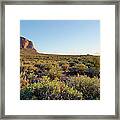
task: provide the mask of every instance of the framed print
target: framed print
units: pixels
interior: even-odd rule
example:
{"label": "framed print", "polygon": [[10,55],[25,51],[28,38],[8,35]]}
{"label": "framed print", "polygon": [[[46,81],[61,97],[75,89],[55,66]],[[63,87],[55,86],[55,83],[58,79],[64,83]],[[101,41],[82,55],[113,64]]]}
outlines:
{"label": "framed print", "polygon": [[77,1],[8,1],[3,1],[1,4],[2,9],[1,16],[1,86],[1,118],[6,119],[119,119],[119,42],[119,1],[83,1],[79,0]]}

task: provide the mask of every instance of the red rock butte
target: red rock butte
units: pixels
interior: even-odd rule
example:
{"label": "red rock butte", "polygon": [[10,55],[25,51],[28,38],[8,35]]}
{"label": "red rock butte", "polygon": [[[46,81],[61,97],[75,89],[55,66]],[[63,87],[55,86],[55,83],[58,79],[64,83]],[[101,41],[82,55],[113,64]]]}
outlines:
{"label": "red rock butte", "polygon": [[20,49],[26,53],[28,52],[31,53],[36,53],[37,52],[33,45],[32,41],[29,40],[24,37],[20,37]]}
{"label": "red rock butte", "polygon": [[32,41],[29,40],[23,37],[20,37],[20,48],[29,48],[33,49],[34,48],[33,45]]}

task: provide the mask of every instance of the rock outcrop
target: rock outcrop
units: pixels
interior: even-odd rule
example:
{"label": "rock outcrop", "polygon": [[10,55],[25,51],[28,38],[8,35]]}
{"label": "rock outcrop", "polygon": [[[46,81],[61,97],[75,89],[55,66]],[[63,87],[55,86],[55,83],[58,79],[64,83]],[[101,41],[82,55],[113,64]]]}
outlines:
{"label": "rock outcrop", "polygon": [[23,37],[20,37],[20,48],[27,48],[34,49],[32,41],[29,40]]}
{"label": "rock outcrop", "polygon": [[26,54],[33,54],[37,53],[37,51],[34,47],[32,41],[29,40],[24,37],[20,37],[20,52]]}

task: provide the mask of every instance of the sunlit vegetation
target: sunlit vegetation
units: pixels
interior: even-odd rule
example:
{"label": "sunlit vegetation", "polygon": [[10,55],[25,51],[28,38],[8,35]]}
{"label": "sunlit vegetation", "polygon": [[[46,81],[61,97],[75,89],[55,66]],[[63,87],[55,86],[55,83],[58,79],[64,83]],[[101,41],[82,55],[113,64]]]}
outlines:
{"label": "sunlit vegetation", "polygon": [[23,100],[99,100],[100,98],[100,56],[86,55],[52,55],[35,53],[29,52],[25,52],[26,50],[25,49],[21,49],[20,56],[20,99]]}

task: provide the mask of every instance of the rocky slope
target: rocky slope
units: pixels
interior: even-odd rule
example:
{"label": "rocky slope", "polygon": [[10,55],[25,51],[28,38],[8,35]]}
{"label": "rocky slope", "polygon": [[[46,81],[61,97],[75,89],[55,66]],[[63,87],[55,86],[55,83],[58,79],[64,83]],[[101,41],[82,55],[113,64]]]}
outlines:
{"label": "rocky slope", "polygon": [[20,37],[20,48],[28,48],[33,49],[34,48],[33,45],[32,41],[29,40],[23,37]]}
{"label": "rocky slope", "polygon": [[32,41],[29,40],[24,37],[20,37],[20,47],[21,53],[25,53],[27,54],[31,53],[29,54],[34,53],[32,54],[36,53],[37,53],[37,52],[33,45]]}

